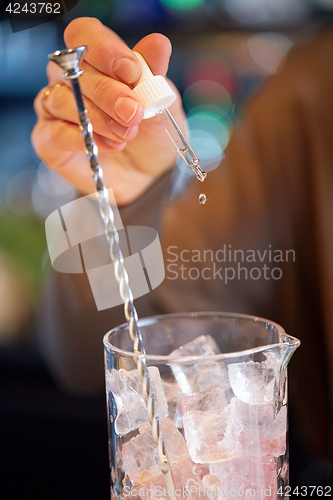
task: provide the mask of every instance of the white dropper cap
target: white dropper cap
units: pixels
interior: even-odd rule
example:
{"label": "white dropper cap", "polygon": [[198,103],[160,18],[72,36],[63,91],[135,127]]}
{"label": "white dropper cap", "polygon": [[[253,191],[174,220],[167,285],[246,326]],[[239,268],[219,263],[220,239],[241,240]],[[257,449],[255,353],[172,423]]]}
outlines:
{"label": "white dropper cap", "polygon": [[142,73],[137,85],[133,90],[137,95],[145,107],[144,119],[151,118],[171,105],[176,99],[176,95],[171,88],[163,76],[159,75],[153,75],[147,63],[141,54],[134,51],[134,53],[139,60],[141,65]]}

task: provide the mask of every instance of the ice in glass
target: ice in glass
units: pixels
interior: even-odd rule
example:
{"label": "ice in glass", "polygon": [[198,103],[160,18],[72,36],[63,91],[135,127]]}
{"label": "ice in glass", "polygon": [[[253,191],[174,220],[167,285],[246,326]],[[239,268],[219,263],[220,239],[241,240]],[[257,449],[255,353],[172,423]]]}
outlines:
{"label": "ice in glass", "polygon": [[287,428],[287,363],[300,341],[287,335],[280,326],[268,321],[243,315],[200,313],[196,314],[169,315],[141,320],[140,328],[147,353],[146,359],[158,417],[173,481],[173,491],[168,491],[160,466],[157,446],[154,441],[142,392],[142,387],[126,324],[107,334],[104,340],[109,429],[109,444],[111,476],[111,498],[162,499],[240,499],[246,497],[260,500],[281,498],[288,483]]}

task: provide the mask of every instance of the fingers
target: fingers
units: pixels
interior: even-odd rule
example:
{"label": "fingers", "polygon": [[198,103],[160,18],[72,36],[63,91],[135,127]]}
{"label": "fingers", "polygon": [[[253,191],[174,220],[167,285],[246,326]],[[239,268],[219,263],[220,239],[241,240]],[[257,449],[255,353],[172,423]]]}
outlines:
{"label": "fingers", "polygon": [[[144,113],[143,105],[132,90],[141,73],[140,65],[134,54],[118,36],[95,19],[83,18],[71,22],[65,32],[65,42],[68,47],[87,45],[88,49],[80,66],[83,71],[79,81],[88,115],[93,127],[95,141],[100,153],[112,153],[122,151],[129,140],[136,138],[126,156],[133,150],[145,151],[152,140],[157,143],[162,137],[161,129],[154,126],[154,121],[146,120],[140,126],[140,134],[137,135]],[[58,169],[68,165],[72,169],[79,151],[83,153],[84,140],[78,126],[78,117],[70,82],[63,79],[63,70],[54,63],[49,63],[47,70],[49,84],[52,88],[45,99],[45,88],[37,96],[34,104],[38,120],[32,135],[32,141],[38,155],[51,168]],[[153,34],[144,38],[135,46],[135,50],[142,54],[154,74],[166,74],[171,50],[170,41],[162,35]],[[115,156],[121,164],[125,152]]]}
{"label": "fingers", "polygon": [[69,87],[71,82],[64,80],[63,76],[64,70],[54,62],[52,61],[47,64],[46,71],[47,76],[49,85],[53,85],[57,83],[63,83],[61,84],[67,83]]}
{"label": "fingers", "polygon": [[135,56],[126,44],[113,32],[96,19],[90,18],[78,18],[71,22],[65,30],[64,37],[67,47],[74,47],[82,45],[87,45],[88,49],[84,57],[86,61],[98,70],[108,76],[119,80],[127,84],[132,84],[139,79],[141,72],[140,66]]}
{"label": "fingers", "polygon": [[[87,45],[88,49],[84,57],[87,62],[101,72],[108,76],[116,79],[129,85],[133,85],[139,78],[141,74],[140,64],[130,48],[111,30],[96,19],[90,18],[79,18],[72,21],[65,30],[64,36],[67,47],[74,47],[82,45]],[[160,34],[151,34],[142,39],[135,47],[134,49],[143,55],[154,74],[160,74],[164,76],[166,73],[171,52],[171,45],[169,40],[164,36]]]}
{"label": "fingers", "polygon": [[[56,84],[47,88],[48,96],[46,97],[45,88],[39,93],[35,101],[35,110],[38,118],[48,120],[53,119],[57,119],[77,125],[79,121],[74,99],[71,89],[64,85]],[[93,125],[94,132],[104,137],[109,146],[116,147],[112,142],[122,142],[126,139],[127,141],[132,139],[136,136],[138,128],[137,126],[128,127],[121,124],[99,108],[96,104],[86,97],[84,99],[89,118]]]}
{"label": "fingers", "polygon": [[[31,138],[32,142],[38,156],[51,168],[58,168],[59,162],[63,163],[75,152],[84,151],[84,139],[77,125],[60,120],[55,119],[53,120],[41,120],[34,127]],[[94,139],[100,153],[108,153],[122,150],[126,146],[126,142],[114,142],[110,140],[110,145],[106,143],[106,139],[95,133]]]}
{"label": "fingers", "polygon": [[[81,65],[84,74],[80,77],[80,85],[94,130],[107,138],[114,140],[129,140],[134,135],[129,134],[130,130],[138,125],[143,118],[144,112],[143,105],[131,88],[123,83],[135,81],[141,74],[140,65],[134,54],[116,34],[101,24],[98,20],[90,18],[79,18],[71,22],[65,32],[65,41],[68,46],[79,46],[88,42],[89,46]],[[73,105],[73,100],[69,99],[70,82],[62,79],[62,69],[53,63],[49,63],[47,71],[50,84],[63,83],[62,91],[52,92],[53,96],[44,103],[42,111],[46,109],[54,117],[77,123],[77,119]],[[143,38],[135,47],[145,58],[155,74],[162,74],[166,72],[171,51],[170,41],[162,35],[154,34]],[[135,71],[130,78],[128,71],[125,76],[128,60],[135,65]],[[121,65],[119,61],[125,57],[124,70],[121,76],[118,70]],[[37,99],[36,109],[41,110]],[[66,86],[69,93],[65,92]]]}
{"label": "fingers", "polygon": [[138,42],[133,49],[141,54],[147,62],[153,74],[165,76],[166,75],[172,50],[171,44],[168,38],[163,35],[159,34],[150,34]]}
{"label": "fingers", "polygon": [[82,92],[103,111],[120,123],[125,126],[130,126],[137,125],[143,119],[144,109],[142,104],[136,94],[128,86],[101,73],[93,67],[86,63],[81,65],[84,72],[80,80]]}
{"label": "fingers", "polygon": [[[125,127],[131,127],[139,124],[143,118],[144,112],[144,108],[137,95],[126,85],[119,81],[109,77],[99,71],[84,60],[81,65],[83,73],[79,80],[82,93],[101,110]],[[47,71],[50,83],[60,82],[71,91],[70,82],[63,79],[61,75],[59,79],[59,72],[54,63],[49,63]]]}

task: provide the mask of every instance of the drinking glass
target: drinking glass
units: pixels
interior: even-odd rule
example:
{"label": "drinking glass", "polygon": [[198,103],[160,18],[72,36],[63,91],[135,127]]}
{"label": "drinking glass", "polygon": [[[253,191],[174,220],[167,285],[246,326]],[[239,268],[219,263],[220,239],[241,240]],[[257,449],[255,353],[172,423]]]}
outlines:
{"label": "drinking glass", "polygon": [[146,353],[145,358],[150,380],[150,395],[154,400],[156,413],[172,478],[172,490],[161,472],[158,449],[154,441],[142,392],[142,383],[137,370],[138,354],[134,353],[127,323],[116,328],[104,336],[105,367],[111,479],[111,498],[152,499],[201,499],[215,500],[251,498],[257,500],[284,498],[289,479],[287,431],[287,364],[301,341],[286,334],[282,327],[271,321],[246,315],[223,313],[184,313],[157,316],[139,320],[139,325]]}

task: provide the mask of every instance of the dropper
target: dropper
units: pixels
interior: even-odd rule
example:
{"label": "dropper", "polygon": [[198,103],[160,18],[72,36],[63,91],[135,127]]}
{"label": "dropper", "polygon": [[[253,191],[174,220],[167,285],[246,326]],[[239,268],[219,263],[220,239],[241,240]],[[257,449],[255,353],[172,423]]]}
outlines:
{"label": "dropper", "polygon": [[150,118],[156,116],[162,125],[175,146],[178,154],[183,160],[188,168],[193,170],[198,180],[203,182],[207,175],[200,167],[200,161],[174,118],[168,108],[176,99],[176,95],[163,76],[159,75],[153,75],[146,61],[140,53],[133,51],[140,62],[142,71],[141,76],[134,90],[143,104],[145,109],[144,119]]}

